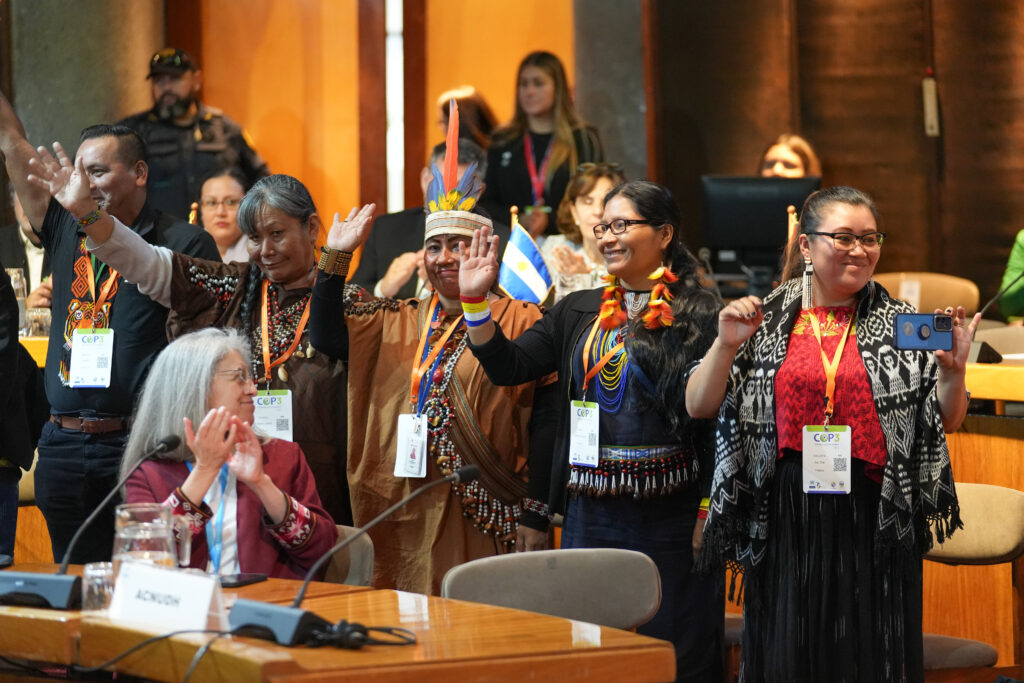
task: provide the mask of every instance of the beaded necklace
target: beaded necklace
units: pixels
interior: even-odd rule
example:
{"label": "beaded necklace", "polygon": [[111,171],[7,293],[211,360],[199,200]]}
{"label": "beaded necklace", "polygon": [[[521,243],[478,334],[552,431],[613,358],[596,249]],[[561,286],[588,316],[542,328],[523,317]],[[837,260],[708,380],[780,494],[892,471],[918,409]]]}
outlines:
{"label": "beaded necklace", "polygon": [[[269,350],[272,365],[286,353],[291,346],[303,313],[309,304],[311,291],[286,307],[280,307],[277,288],[269,285],[267,293],[268,315],[267,314]],[[253,377],[261,378],[265,375],[262,370],[263,362],[260,353],[254,353],[252,361],[253,369]],[[252,348],[258,349],[262,346],[261,330],[260,326],[255,326],[250,335]],[[288,374],[283,365],[277,365],[279,379],[283,382],[288,382]]]}

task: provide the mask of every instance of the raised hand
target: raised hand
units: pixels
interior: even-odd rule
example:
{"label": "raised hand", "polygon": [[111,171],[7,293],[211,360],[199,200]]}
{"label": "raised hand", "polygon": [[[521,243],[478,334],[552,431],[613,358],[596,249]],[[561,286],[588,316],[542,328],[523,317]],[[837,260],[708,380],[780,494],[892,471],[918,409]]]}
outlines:
{"label": "raised hand", "polygon": [[577,253],[564,246],[557,246],[552,250],[553,256],[554,266],[557,271],[563,275],[586,274],[590,272],[591,268],[582,254]]}
{"label": "raised hand", "polygon": [[970,349],[970,345],[982,314],[977,313],[968,324],[966,320],[966,309],[962,306],[958,306],[954,311],[954,307],[948,307],[943,311],[936,308],[935,314],[944,313],[953,317],[953,345],[951,351],[938,350],[934,353],[941,371],[963,374],[966,370],[966,364]]}
{"label": "raised hand", "polygon": [[764,318],[761,299],[755,296],[747,296],[731,302],[722,309],[719,314],[719,333],[718,338],[721,344],[728,348],[735,349],[752,336]]}
{"label": "raised hand", "polygon": [[464,296],[478,297],[485,296],[497,279],[499,271],[498,254],[498,246],[499,238],[491,233],[491,228],[484,227],[475,231],[469,246],[465,248],[460,263],[459,277],[460,293]]}
{"label": "raised hand", "polygon": [[237,430],[236,446],[228,461],[229,470],[236,476],[237,480],[252,486],[260,482],[263,476],[263,453],[258,439],[249,424],[243,421],[239,421],[237,417],[232,417],[232,424]]}
{"label": "raised hand", "polygon": [[333,222],[326,241],[327,248],[343,251],[351,252],[363,244],[368,236],[375,204],[370,203],[359,209],[353,207],[346,218],[342,221],[339,213],[335,213]]}
{"label": "raised hand", "polygon": [[91,197],[90,183],[82,158],[73,163],[59,142],[53,142],[53,155],[43,146],[37,147],[38,157],[29,160],[28,165],[31,172],[26,179],[32,185],[47,192],[76,218],[86,215],[97,207],[97,202]]}
{"label": "raised hand", "polygon": [[233,416],[222,406],[208,412],[196,431],[188,417],[184,418],[186,443],[196,460],[195,470],[208,470],[218,472],[235,450],[237,429],[236,425],[232,424]]}

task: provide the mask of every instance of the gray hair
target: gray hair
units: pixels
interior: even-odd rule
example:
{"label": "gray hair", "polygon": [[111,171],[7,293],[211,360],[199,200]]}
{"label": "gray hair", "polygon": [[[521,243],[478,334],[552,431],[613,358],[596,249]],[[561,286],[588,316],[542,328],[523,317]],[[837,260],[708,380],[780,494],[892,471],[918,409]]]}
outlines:
{"label": "gray hair", "polygon": [[[485,176],[487,168],[487,155],[482,147],[472,140],[467,138],[460,138],[458,142],[458,160],[461,165],[468,165],[474,162],[478,165],[474,173],[482,180]],[[432,166],[442,162],[446,155],[446,143],[442,142],[434,146],[428,164]]]}
{"label": "gray hair", "polygon": [[287,215],[298,219],[304,225],[313,214],[317,212],[313,200],[306,187],[294,177],[283,174],[275,174],[260,179],[248,191],[240,204],[237,216],[238,226],[247,237],[255,237],[257,221],[267,207],[279,210]]}
{"label": "gray hair", "polygon": [[119,476],[123,477],[160,439],[172,434],[180,437],[181,445],[175,450],[164,455],[164,460],[189,461],[195,458],[186,446],[183,418],[188,417],[196,430],[207,413],[210,390],[217,366],[232,351],[239,352],[248,367],[251,363],[249,344],[238,330],[209,328],[187,334],[173,341],[157,356],[142,390],[133,419],[133,424],[121,464]]}

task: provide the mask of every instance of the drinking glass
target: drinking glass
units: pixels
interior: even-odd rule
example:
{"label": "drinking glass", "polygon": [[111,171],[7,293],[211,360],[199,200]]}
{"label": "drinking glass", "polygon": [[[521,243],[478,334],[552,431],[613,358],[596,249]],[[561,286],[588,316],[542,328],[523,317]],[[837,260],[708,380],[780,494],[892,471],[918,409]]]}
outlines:
{"label": "drinking glass", "polygon": [[[170,508],[158,503],[134,503],[118,505],[115,512],[115,534],[113,558],[115,576],[122,561],[136,561],[172,567],[176,565],[188,566],[190,558],[190,531],[185,517],[175,516]],[[176,539],[182,539],[178,544]]]}
{"label": "drinking glass", "polygon": [[25,329],[27,337],[48,337],[51,323],[51,309],[47,308],[30,308],[26,310],[26,322]]}
{"label": "drinking glass", "polygon": [[21,331],[25,326],[25,303],[27,296],[27,284],[23,268],[7,268],[6,273],[10,277],[12,285],[18,305],[19,311],[19,320],[18,327]]}
{"label": "drinking glass", "polygon": [[95,562],[84,565],[83,572],[83,585],[82,610],[104,610],[109,607],[114,588],[115,576],[112,562]]}

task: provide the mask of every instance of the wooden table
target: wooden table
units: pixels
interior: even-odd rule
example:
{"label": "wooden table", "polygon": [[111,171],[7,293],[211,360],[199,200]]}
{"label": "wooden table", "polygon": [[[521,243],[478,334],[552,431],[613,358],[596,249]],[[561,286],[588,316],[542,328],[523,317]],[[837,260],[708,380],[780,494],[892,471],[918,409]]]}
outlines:
{"label": "wooden table", "polygon": [[[368,646],[357,651],[328,648],[288,648],[251,638],[221,638],[208,652],[193,676],[194,681],[285,680],[349,681],[371,677],[376,681],[510,681],[533,677],[540,680],[591,681],[671,681],[675,673],[674,651],[670,643],[631,633],[528,612],[388,590],[320,583],[311,585],[303,607],[331,621],[346,620],[374,626],[400,626],[414,631],[419,642],[409,647]],[[0,652],[6,656],[63,664],[98,665],[153,635],[88,613],[0,607]],[[163,681],[180,681],[195,652],[210,636],[178,636],[146,647],[116,664],[117,671]],[[286,604],[293,599],[298,582],[273,579],[238,589],[225,590],[226,595]]]}

